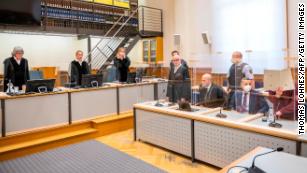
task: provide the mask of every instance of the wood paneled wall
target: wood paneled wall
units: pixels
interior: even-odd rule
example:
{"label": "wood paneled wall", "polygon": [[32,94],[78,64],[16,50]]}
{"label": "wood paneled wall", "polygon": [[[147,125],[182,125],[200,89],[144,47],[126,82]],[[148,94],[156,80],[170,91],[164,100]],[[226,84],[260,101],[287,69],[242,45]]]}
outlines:
{"label": "wood paneled wall", "polygon": [[[167,79],[168,77],[169,72],[169,68],[167,67],[146,67],[145,70],[147,76],[153,76],[162,78]],[[192,79],[193,85],[199,85],[201,82],[201,76],[206,73],[211,73],[213,69],[209,68],[197,68],[191,69],[190,67],[189,72]],[[58,72],[57,81],[57,86],[61,86],[68,82],[68,75],[66,71],[60,71]],[[212,73],[213,81],[215,83],[222,86],[224,82],[226,79],[226,74],[219,73],[219,74],[216,73]],[[293,79],[297,80],[297,68],[291,68]],[[257,74],[256,76],[255,74],[255,81],[262,82],[263,82],[263,75],[261,75]],[[137,68],[131,66],[130,71],[134,72]],[[307,73],[305,78],[307,79]],[[306,81],[306,86],[307,86],[307,80]],[[307,91],[307,87],[306,87],[306,91]],[[307,71],[307,67],[306,70]]]}
{"label": "wood paneled wall", "polygon": [[[201,76],[205,73],[211,73],[213,69],[209,68],[196,68],[194,69],[189,69],[189,72],[193,82],[193,85],[199,85],[201,82]],[[146,68],[146,75],[150,76],[154,76],[163,78],[167,79],[168,78],[169,68],[167,67],[161,67],[157,68],[150,67]],[[212,73],[213,81],[215,83],[222,86],[225,80],[227,80],[226,75],[227,74],[218,73],[220,74],[214,73]],[[256,74],[254,77],[256,82],[263,82],[264,75],[260,74]],[[297,81],[297,68],[292,68],[291,71],[292,71],[292,75],[294,80]],[[307,78],[307,73],[305,75],[306,77],[304,78]],[[306,81],[306,86],[307,84],[307,79]],[[306,70],[307,72],[307,67]],[[307,87],[306,90],[307,92]]]}

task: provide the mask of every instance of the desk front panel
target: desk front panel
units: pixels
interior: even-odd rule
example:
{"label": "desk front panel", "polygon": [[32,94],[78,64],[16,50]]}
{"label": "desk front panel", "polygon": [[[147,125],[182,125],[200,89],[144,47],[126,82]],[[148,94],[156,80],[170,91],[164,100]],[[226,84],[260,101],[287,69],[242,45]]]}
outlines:
{"label": "desk front panel", "polygon": [[[0,119],[0,135],[2,138],[2,107],[0,102],[0,116],[1,114]],[[2,100],[1,99],[1,101],[2,101]],[[3,101],[4,101],[4,100],[3,99]]]}
{"label": "desk front panel", "polygon": [[133,109],[133,105],[137,103],[149,101],[153,101],[154,99],[154,84],[149,84],[147,85],[139,85],[131,86],[119,87],[119,104],[120,112],[123,112],[130,111]]}
{"label": "desk front panel", "polygon": [[82,91],[80,92],[72,92],[71,95],[71,103],[72,117],[72,121],[86,120],[87,119],[93,118],[99,116],[111,114],[116,114],[117,112],[117,103],[116,88],[109,88],[107,89]]}
{"label": "desk front panel", "polygon": [[5,115],[6,131],[7,133],[27,130],[49,126],[61,124],[68,124],[69,117],[68,94],[64,93],[65,94],[57,94],[41,96],[30,97],[26,97],[13,99],[9,99],[5,100]]}
{"label": "desk front panel", "polygon": [[136,109],[136,139],[138,139],[170,150],[187,156],[191,157],[191,120],[187,119],[170,116],[160,114]]}
{"label": "desk front panel", "polygon": [[168,83],[166,82],[161,82],[156,85],[158,85],[158,89],[157,94],[158,99],[165,99],[166,97],[167,91],[167,87]]}
{"label": "desk front panel", "polygon": [[232,162],[246,153],[259,146],[276,149],[278,147],[283,147],[285,151],[292,154],[296,154],[296,141],[293,141],[272,136],[265,135],[257,133],[240,130],[216,125],[197,121],[195,121],[195,158],[202,161],[206,162],[219,167],[224,167]]}
{"label": "desk front panel", "polygon": [[303,142],[301,148],[301,156],[306,157],[307,157],[307,143]]}

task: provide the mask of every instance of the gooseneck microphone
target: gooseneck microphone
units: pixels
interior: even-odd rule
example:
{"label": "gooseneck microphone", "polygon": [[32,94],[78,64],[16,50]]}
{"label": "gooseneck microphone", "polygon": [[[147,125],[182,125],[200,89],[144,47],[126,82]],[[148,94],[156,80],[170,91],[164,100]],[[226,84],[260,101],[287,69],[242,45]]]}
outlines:
{"label": "gooseneck microphone", "polygon": [[219,113],[216,114],[216,117],[221,118],[227,118],[227,115],[223,113],[222,112],[222,111],[225,107],[226,101],[227,103],[226,99],[225,99],[223,104],[221,108],[220,109]]}
{"label": "gooseneck microphone", "polygon": [[283,148],[282,147],[278,147],[277,149],[264,153],[256,155],[253,159],[252,166],[248,169],[248,173],[266,173],[266,172],[256,166],[255,165],[255,161],[258,157],[262,156],[275,152],[279,152],[283,151]]}
{"label": "gooseneck microphone", "polygon": [[266,172],[256,166],[255,165],[255,161],[258,157],[266,155],[274,152],[278,152],[283,151],[283,148],[281,147],[279,147],[275,150],[274,150],[254,156],[252,164],[252,166],[248,168],[244,166],[239,166],[239,165],[231,167],[227,170],[227,173],[230,173],[232,169],[236,168],[240,168],[243,169],[239,172],[255,173],[266,173]]}

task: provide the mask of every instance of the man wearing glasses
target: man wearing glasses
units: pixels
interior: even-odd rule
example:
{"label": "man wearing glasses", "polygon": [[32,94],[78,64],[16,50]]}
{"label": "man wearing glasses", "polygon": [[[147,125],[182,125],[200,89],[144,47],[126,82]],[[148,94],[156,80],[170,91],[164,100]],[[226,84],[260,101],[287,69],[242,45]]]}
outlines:
{"label": "man wearing glasses", "polygon": [[170,70],[168,80],[169,78],[167,93],[168,100],[171,102],[176,102],[182,99],[189,100],[190,100],[191,96],[191,89],[189,75],[188,69],[180,62],[182,62],[179,54],[172,56],[172,63],[175,65],[172,67],[170,67]]}

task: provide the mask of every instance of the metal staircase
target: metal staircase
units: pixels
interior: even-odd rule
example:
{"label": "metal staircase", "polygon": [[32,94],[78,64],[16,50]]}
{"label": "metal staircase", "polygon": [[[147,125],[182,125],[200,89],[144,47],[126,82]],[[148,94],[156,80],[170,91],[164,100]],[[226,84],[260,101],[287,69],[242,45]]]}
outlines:
{"label": "metal staircase", "polygon": [[[162,34],[162,21],[161,24],[161,31],[156,34],[145,35],[144,32],[145,15],[144,9],[148,8],[152,11],[152,8],[141,6],[133,11],[131,11],[129,15],[121,15],[118,19],[88,54],[85,59],[89,64],[92,70],[96,70],[98,73],[102,71],[112,62],[116,55],[117,49],[121,47],[125,47],[127,54],[131,51],[136,44],[142,37],[146,37],[161,36]],[[143,18],[138,21],[142,23],[142,29],[138,25],[138,30],[132,29],[136,27],[134,27],[131,21],[135,19],[136,15],[138,19],[139,17]],[[162,10],[158,10],[161,15],[157,18],[162,20],[162,14]],[[154,22],[158,19],[153,19]],[[156,18],[156,16],[151,15]],[[152,13],[147,13],[150,14]],[[151,17],[146,17],[149,18]]]}

